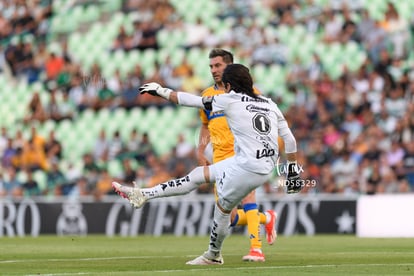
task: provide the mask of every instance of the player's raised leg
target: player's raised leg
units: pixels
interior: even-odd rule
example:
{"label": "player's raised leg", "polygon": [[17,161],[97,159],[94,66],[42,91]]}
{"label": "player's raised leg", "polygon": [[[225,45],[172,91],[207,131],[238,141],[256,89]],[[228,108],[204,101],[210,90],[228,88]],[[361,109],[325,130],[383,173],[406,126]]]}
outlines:
{"label": "player's raised leg", "polygon": [[151,188],[143,188],[133,187],[114,182],[112,184],[113,189],[122,197],[126,199],[131,203],[134,208],[140,208],[144,205],[146,201],[157,198],[173,196],[186,194],[197,188],[200,184],[205,183],[210,181],[209,173],[208,170],[209,170],[207,166],[203,167],[197,167],[194,169],[187,175],[181,178],[174,179],[157,185]]}

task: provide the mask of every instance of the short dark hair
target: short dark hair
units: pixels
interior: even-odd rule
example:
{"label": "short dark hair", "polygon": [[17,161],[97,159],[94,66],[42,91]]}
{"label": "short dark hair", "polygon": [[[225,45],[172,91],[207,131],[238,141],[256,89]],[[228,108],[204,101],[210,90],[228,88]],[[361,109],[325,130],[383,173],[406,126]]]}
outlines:
{"label": "short dark hair", "polygon": [[213,49],[212,49],[209,54],[209,59],[214,58],[219,56],[223,58],[223,61],[227,64],[232,64],[234,61],[233,54],[230,52],[223,49],[217,48]]}
{"label": "short dark hair", "polygon": [[246,94],[254,98],[257,98],[257,96],[254,92],[253,87],[253,81],[248,68],[241,64],[229,64],[225,69],[223,73],[222,80],[225,85],[230,84],[232,89],[237,93],[241,93]]}

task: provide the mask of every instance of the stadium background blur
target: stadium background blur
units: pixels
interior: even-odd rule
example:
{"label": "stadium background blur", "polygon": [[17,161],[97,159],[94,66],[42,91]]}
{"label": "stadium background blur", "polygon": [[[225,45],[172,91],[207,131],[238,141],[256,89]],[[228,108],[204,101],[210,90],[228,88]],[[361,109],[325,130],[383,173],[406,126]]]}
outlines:
{"label": "stadium background blur", "polygon": [[[414,187],[414,53],[413,49],[414,1],[323,0],[203,1],[179,0],[103,0],[97,1],[75,0],[5,0],[0,2],[0,153],[1,159],[0,182],[0,197],[22,197],[43,195],[72,197],[91,196],[96,200],[112,193],[111,180],[150,186],[173,177],[182,176],[196,165],[195,149],[198,137],[199,120],[195,109],[172,106],[160,98],[139,95],[135,92],[141,84],[151,81],[179,90],[199,92],[212,83],[208,62],[208,52],[215,47],[226,48],[234,53],[236,61],[250,67],[257,87],[267,96],[272,97],[282,109],[297,139],[299,148],[299,163],[303,165],[302,178],[316,180],[316,187],[305,188],[304,193],[371,194],[412,192]],[[279,176],[275,171],[275,178],[259,191],[268,195],[284,193],[277,185]],[[198,193],[210,193],[211,189],[207,186],[199,188]]]}

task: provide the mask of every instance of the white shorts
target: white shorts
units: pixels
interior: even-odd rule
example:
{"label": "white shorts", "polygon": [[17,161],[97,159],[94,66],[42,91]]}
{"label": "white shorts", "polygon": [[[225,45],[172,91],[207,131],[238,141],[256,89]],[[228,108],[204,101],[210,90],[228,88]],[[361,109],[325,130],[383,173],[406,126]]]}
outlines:
{"label": "white shorts", "polygon": [[226,210],[230,211],[240,203],[242,199],[248,195],[253,190],[262,185],[270,178],[271,174],[259,174],[248,171],[239,166],[236,162],[235,157],[231,157],[229,158],[209,166],[210,170],[210,177],[216,179],[216,187],[219,205]]}

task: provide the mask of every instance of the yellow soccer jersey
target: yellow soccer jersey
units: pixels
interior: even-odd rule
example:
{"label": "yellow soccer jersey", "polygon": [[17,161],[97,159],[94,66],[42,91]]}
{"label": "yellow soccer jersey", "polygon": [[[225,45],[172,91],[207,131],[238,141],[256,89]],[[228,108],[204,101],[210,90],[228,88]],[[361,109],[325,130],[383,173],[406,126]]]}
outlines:
{"label": "yellow soccer jersey", "polygon": [[[224,114],[218,114],[212,115],[210,110],[200,109],[200,119],[203,124],[207,124],[210,135],[210,139],[213,149],[213,163],[226,159],[234,155],[234,139],[232,133],[229,128]],[[205,89],[202,93],[202,96],[212,96],[222,94],[226,91],[221,90],[215,85]],[[256,89],[254,89],[255,93],[260,94],[260,92]]]}

